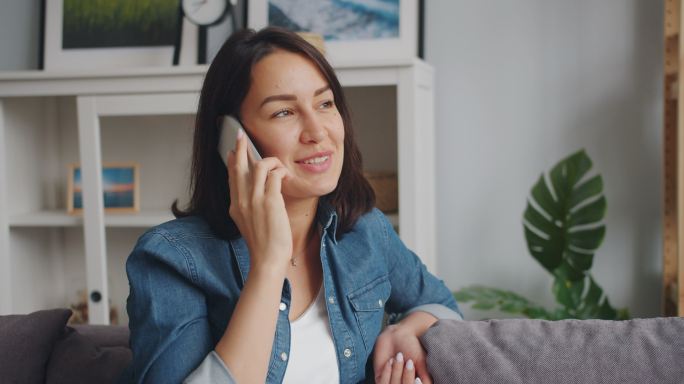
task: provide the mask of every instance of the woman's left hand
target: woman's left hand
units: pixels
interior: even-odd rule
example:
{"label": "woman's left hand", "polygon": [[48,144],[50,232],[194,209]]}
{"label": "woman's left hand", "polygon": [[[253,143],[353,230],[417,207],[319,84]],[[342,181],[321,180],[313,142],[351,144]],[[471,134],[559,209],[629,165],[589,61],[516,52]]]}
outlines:
{"label": "woman's left hand", "polygon": [[374,352],[374,373],[376,383],[385,384],[411,384],[418,383],[431,384],[432,382],[427,369],[425,352],[418,338],[438,319],[426,312],[416,311],[397,324],[387,326],[377,339]]}

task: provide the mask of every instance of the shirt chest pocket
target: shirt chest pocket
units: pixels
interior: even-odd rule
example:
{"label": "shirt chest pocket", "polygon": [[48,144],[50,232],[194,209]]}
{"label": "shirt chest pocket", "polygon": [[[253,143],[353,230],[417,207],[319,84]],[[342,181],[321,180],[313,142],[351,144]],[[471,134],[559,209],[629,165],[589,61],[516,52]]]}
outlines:
{"label": "shirt chest pocket", "polygon": [[386,275],[376,279],[356,290],[348,294],[348,299],[352,307],[366,350],[370,352],[381,329],[384,313],[384,306],[391,293],[391,286]]}

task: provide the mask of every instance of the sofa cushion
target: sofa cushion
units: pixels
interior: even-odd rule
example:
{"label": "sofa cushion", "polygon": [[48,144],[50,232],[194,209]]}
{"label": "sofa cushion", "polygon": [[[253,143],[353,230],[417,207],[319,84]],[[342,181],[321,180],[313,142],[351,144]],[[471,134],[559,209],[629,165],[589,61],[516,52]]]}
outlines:
{"label": "sofa cushion", "polygon": [[52,310],[44,310],[25,315],[14,315],[0,316],[0,383],[20,383],[25,384],[45,382],[46,367],[56,340],[60,337],[67,321],[71,315],[71,311],[67,309],[56,309]]}
{"label": "sofa cushion", "polygon": [[83,326],[67,327],[63,336],[55,345],[47,369],[46,384],[69,383],[75,384],[82,383],[113,383],[131,360],[131,352],[128,347],[128,331],[127,327],[103,326]]}
{"label": "sofa cushion", "polygon": [[684,370],[684,318],[655,318],[624,321],[580,320],[547,321],[524,319],[512,319],[480,321],[439,320],[422,336],[421,341],[427,353],[427,364],[435,383],[620,383],[682,383]]}

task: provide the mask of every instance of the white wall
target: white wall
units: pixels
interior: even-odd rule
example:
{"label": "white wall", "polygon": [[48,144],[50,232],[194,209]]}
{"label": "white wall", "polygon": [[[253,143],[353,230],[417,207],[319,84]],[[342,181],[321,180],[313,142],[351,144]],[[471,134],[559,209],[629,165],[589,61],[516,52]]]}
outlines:
{"label": "white wall", "polygon": [[[552,304],[549,275],[528,255],[523,236],[521,219],[529,189],[542,171],[547,170],[565,155],[585,147],[604,179],[608,206],[606,239],[596,255],[593,273],[616,306],[628,306],[636,317],[659,315],[661,278],[662,114],[662,0],[426,0],[426,58],[437,70],[437,175],[439,274],[453,290],[475,282],[514,290],[542,303]],[[36,68],[39,0],[3,0],[0,6],[0,70]],[[476,319],[480,314],[466,311],[468,316]]]}
{"label": "white wall", "polygon": [[40,22],[40,8],[41,0],[0,0],[0,70],[13,70],[34,69],[38,68],[38,61]]}
{"label": "white wall", "polygon": [[[543,304],[553,305],[550,275],[528,254],[522,228],[522,216],[530,189],[542,171],[550,169],[559,159],[584,147],[604,179],[604,190],[608,203],[606,239],[597,252],[592,272],[615,306],[628,306],[633,316],[655,316],[660,314],[662,253],[661,237],[662,163],[663,1],[639,0],[485,0],[428,0],[426,7],[426,60],[436,67],[437,182],[439,274],[452,289],[476,283],[514,290]],[[465,311],[469,318],[481,318],[482,312]]]}

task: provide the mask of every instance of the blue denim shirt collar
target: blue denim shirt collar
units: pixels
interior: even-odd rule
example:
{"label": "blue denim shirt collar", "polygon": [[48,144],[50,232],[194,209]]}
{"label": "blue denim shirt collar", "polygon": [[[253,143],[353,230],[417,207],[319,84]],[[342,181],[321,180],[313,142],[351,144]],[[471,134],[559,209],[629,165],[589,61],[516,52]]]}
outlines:
{"label": "blue denim shirt collar", "polygon": [[330,237],[334,244],[337,244],[336,234],[338,222],[338,216],[336,211],[326,198],[321,198],[319,201],[318,207],[316,215],[316,219],[321,226],[324,233],[328,233]]}

